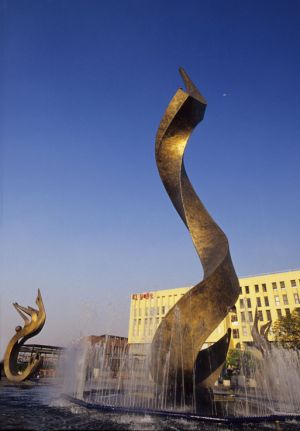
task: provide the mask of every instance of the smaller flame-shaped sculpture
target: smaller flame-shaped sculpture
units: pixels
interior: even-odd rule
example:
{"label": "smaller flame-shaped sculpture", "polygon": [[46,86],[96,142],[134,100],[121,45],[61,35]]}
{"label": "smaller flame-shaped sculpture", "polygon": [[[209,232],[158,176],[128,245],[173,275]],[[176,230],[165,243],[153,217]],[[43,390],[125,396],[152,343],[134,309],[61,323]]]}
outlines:
{"label": "smaller flame-shaped sculpture", "polygon": [[37,356],[32,357],[26,368],[22,371],[19,371],[18,366],[18,356],[22,345],[30,338],[38,334],[43,328],[46,318],[45,309],[40,291],[38,288],[38,294],[36,300],[37,310],[29,306],[25,308],[17,303],[13,303],[14,306],[23,319],[25,323],[23,327],[19,326],[15,327],[16,334],[11,339],[7,347],[4,357],[4,371],[6,376],[10,381],[17,382],[23,381],[34,374],[41,364],[42,359]]}
{"label": "smaller flame-shaped sculpture", "polygon": [[258,326],[259,316],[257,308],[256,307],[255,313],[255,317],[251,332],[252,337],[254,342],[254,346],[261,352],[262,356],[264,356],[269,352],[270,348],[270,343],[268,340],[268,335],[272,324],[271,320],[261,326],[259,330]]}

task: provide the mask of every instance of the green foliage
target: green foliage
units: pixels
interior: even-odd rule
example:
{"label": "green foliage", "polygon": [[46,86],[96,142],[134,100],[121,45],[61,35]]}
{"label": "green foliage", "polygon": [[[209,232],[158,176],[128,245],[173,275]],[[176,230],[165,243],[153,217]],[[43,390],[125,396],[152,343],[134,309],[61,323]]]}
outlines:
{"label": "green foliage", "polygon": [[243,351],[239,349],[231,349],[228,353],[226,360],[226,364],[227,374],[242,374],[248,377],[254,374],[255,368],[255,359],[249,351],[245,350]]}
{"label": "green foliage", "polygon": [[297,350],[300,349],[300,314],[298,310],[294,310],[292,314],[283,316],[275,322],[272,328],[275,337],[275,341],[281,344],[283,347]]}
{"label": "green foliage", "polygon": [[238,369],[240,366],[242,351],[238,349],[232,349],[230,350],[229,351],[227,355],[226,362],[226,364],[227,368],[236,369]]}

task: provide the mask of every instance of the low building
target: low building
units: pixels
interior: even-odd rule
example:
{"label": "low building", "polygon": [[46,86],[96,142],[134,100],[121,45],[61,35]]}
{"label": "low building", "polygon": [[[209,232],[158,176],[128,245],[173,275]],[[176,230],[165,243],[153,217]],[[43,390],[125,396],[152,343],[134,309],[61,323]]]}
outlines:
{"label": "low building", "polygon": [[21,368],[26,366],[31,361],[32,357],[41,357],[42,359],[41,367],[38,369],[37,374],[41,377],[56,377],[57,375],[58,369],[57,365],[62,353],[63,353],[64,349],[63,347],[47,345],[33,344],[26,344],[21,347],[18,358],[18,360]]}
{"label": "low building", "polygon": [[127,337],[118,336],[114,335],[104,334],[102,335],[91,335],[83,337],[82,340],[85,341],[89,342],[92,346],[98,344],[105,344],[106,348],[110,352],[113,350],[119,349],[123,349],[127,346],[128,341]]}
{"label": "low building", "polygon": [[[300,270],[273,273],[241,278],[239,280],[241,289],[239,297],[233,309],[207,339],[205,347],[215,342],[224,335],[228,328],[232,328],[231,348],[242,347],[253,344],[251,333],[256,307],[259,315],[259,325],[270,321],[274,322],[282,316],[291,313],[296,309],[300,309]],[[176,303],[192,286],[178,288],[142,293],[136,293],[131,295],[130,313],[128,339],[129,344],[150,344],[159,324],[166,314]],[[269,339],[274,339],[271,332]]]}
{"label": "low building", "polygon": [[[88,353],[85,360],[87,365],[87,378],[94,379],[104,382],[105,379],[116,378],[121,367],[124,368],[125,358],[128,352],[128,338],[114,335],[103,334],[105,335],[94,335],[86,336],[81,339],[81,343],[89,345]],[[122,368],[123,376],[125,371]]]}

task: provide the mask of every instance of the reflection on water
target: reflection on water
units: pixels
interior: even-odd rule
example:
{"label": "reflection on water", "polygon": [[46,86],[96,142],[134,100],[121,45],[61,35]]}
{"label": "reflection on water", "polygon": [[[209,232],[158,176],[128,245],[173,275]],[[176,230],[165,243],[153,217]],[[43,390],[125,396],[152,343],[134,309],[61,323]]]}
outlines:
{"label": "reflection on water", "polygon": [[[210,425],[192,421],[164,418],[151,417],[147,415],[135,415],[103,413],[96,411],[92,411],[72,404],[64,400],[60,396],[60,389],[58,385],[42,384],[44,383],[35,384],[30,382],[17,386],[3,382],[0,382],[0,429],[18,429],[37,430],[62,429],[88,429],[111,430],[202,430],[206,431],[219,430],[237,430],[253,428],[253,425],[235,426],[230,427],[222,425],[218,425],[214,424]],[[299,424],[292,421],[283,425],[277,424],[276,430],[294,430],[299,429]],[[274,429],[274,424],[256,425],[254,429]]]}

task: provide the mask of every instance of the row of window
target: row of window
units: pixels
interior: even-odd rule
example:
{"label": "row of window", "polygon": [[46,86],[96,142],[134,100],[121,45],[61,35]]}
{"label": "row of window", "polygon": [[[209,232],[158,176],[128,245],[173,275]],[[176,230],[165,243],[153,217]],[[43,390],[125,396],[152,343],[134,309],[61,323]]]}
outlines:
{"label": "row of window", "polygon": [[[286,289],[286,285],[284,281],[280,281],[279,284],[280,288],[283,290],[285,290]],[[294,288],[298,287],[297,286],[297,284],[296,280],[290,280],[290,286]],[[272,282],[272,286],[273,290],[277,291],[278,289],[278,283],[276,282]],[[245,294],[249,294],[250,292],[250,286],[244,286],[244,292]],[[267,287],[266,283],[262,283],[261,288],[263,292],[267,292]],[[259,293],[260,291],[260,286],[257,284],[254,285],[255,293]],[[241,286],[241,293],[243,293],[243,289]],[[300,279],[299,282],[300,284]]]}
{"label": "row of window", "polygon": [[157,316],[157,318],[145,318],[143,328],[142,327],[142,319],[133,319],[132,335],[135,336],[142,336],[140,335],[148,336],[152,336],[154,333],[160,322],[160,320]]}
{"label": "row of window", "polygon": [[[242,334],[244,337],[248,337],[246,336],[251,335],[251,333],[250,329],[247,328],[247,326],[242,326]],[[232,330],[232,336],[235,340],[236,339],[240,338],[240,333],[239,328],[238,330],[237,328]]]}
{"label": "row of window", "polygon": [[[239,301],[239,305],[241,309],[242,309],[246,307],[248,308],[252,308],[251,298],[240,298]],[[283,293],[282,298],[283,305],[289,305],[288,295],[284,294]],[[274,295],[274,301],[276,306],[280,306],[282,304],[281,303],[279,295]],[[299,304],[300,302],[298,293],[294,293],[293,295],[295,304]],[[256,297],[256,306],[258,307],[262,307],[262,301],[260,297]],[[268,296],[264,296],[264,306],[268,307],[270,305]]]}
{"label": "row of window", "polygon": [[[244,325],[242,325],[242,333],[244,337],[248,337],[246,336],[251,335],[251,329],[248,327]],[[232,335],[234,339],[240,338],[240,333],[238,328],[234,328],[233,330],[232,328]],[[281,309],[277,309],[277,318],[281,318],[282,316],[282,311]],[[271,315],[270,310],[266,310],[267,316],[267,320],[270,321],[271,319]],[[261,311],[257,313],[259,313],[259,320],[263,321],[263,316]],[[285,309],[286,316],[290,315],[290,309],[286,308],[288,309]],[[249,315],[253,321],[252,315],[252,314],[253,313],[249,312],[251,315]],[[245,322],[245,319],[244,321],[242,315],[241,318],[242,322]]]}
{"label": "row of window", "polygon": [[[147,317],[151,316],[152,317],[158,315],[165,315],[169,309],[169,307],[163,306],[159,307],[145,307],[144,310],[144,315]],[[139,308],[134,307],[133,312],[134,317],[141,317],[143,313],[142,312],[143,308],[139,307]]]}
{"label": "row of window", "polygon": [[[143,328],[142,325],[142,319],[133,319],[133,325],[132,336],[152,336],[154,333],[160,322],[159,318],[154,319],[150,318],[149,319],[145,318]],[[245,312],[240,312],[240,319],[242,323],[253,323],[253,315],[251,311],[247,311],[247,316]],[[232,332],[233,334],[233,338],[238,338],[240,337],[238,328],[233,328]],[[248,336],[248,331],[247,326],[242,325],[242,330],[243,336]],[[270,310],[266,310],[266,320],[271,321],[272,319]],[[262,321],[264,320],[263,313],[260,309],[258,312],[259,320]],[[281,318],[283,314],[281,309],[277,309],[277,318]],[[233,322],[238,321],[237,316],[232,314],[231,321]],[[290,315],[290,309],[286,307],[285,311],[286,315]],[[247,321],[246,316],[248,319]]]}
{"label": "row of window", "polygon": [[[142,319],[134,319],[133,321],[132,336],[140,336],[142,335],[147,336],[152,336],[159,324],[161,319],[158,317],[154,318],[145,318],[143,328],[142,325]],[[240,311],[240,319],[241,323],[253,323],[254,317],[252,311]],[[271,311],[269,310],[265,310],[267,322],[272,320]],[[239,328],[233,328],[233,338],[239,338]],[[258,317],[260,321],[264,321],[264,315],[262,310],[258,310]],[[248,336],[248,331],[247,326],[242,325],[243,336]],[[231,322],[238,322],[237,314],[231,314]],[[276,309],[277,318],[281,318],[283,315],[281,309]],[[285,315],[287,316],[291,314],[290,309],[285,307]],[[298,312],[300,313],[300,309],[297,307]]]}
{"label": "row of window", "polygon": [[[235,339],[240,338],[240,336],[239,329],[233,329],[232,334],[233,338]],[[243,336],[248,336],[248,332],[247,327],[243,326],[242,328]]]}
{"label": "row of window", "polygon": [[[170,307],[163,306],[159,307],[144,307],[144,315],[147,317],[151,317],[156,316],[161,314],[163,317],[168,311]],[[250,298],[240,298],[239,302],[240,310],[245,308],[252,309],[252,303]],[[135,307],[133,311],[134,318],[142,316],[142,307],[137,308]],[[276,306],[281,306],[281,301],[279,295],[274,295],[274,301]],[[282,296],[282,301],[283,305],[289,305],[288,295],[284,294]],[[298,292],[293,294],[295,304],[299,304],[300,302],[299,296]],[[262,298],[258,297],[256,299],[256,305],[258,308],[262,307]],[[264,302],[264,306],[269,307],[270,305],[268,295],[263,298]]]}
{"label": "row of window", "polygon": [[[254,318],[252,311],[241,311],[240,314],[240,320],[242,323],[247,322],[252,323]],[[266,320],[268,321],[272,320],[271,315],[271,311],[269,310],[265,310],[266,316]],[[264,321],[264,315],[262,310],[258,310],[258,317],[260,321]],[[237,314],[233,314],[231,317],[231,322],[238,322]],[[277,318],[283,317],[282,316],[282,310],[280,309],[276,309],[277,314]],[[290,315],[291,313],[289,308],[286,308],[285,311],[286,315]]]}
{"label": "row of window", "polygon": [[183,294],[178,294],[166,296],[159,297],[159,296],[154,299],[150,297],[150,300],[143,303],[144,299],[140,300],[139,301],[138,294],[136,294],[137,300],[133,301],[133,309],[134,317],[142,316],[144,309],[144,315],[147,316],[165,315],[170,308],[173,307],[184,294]]}

